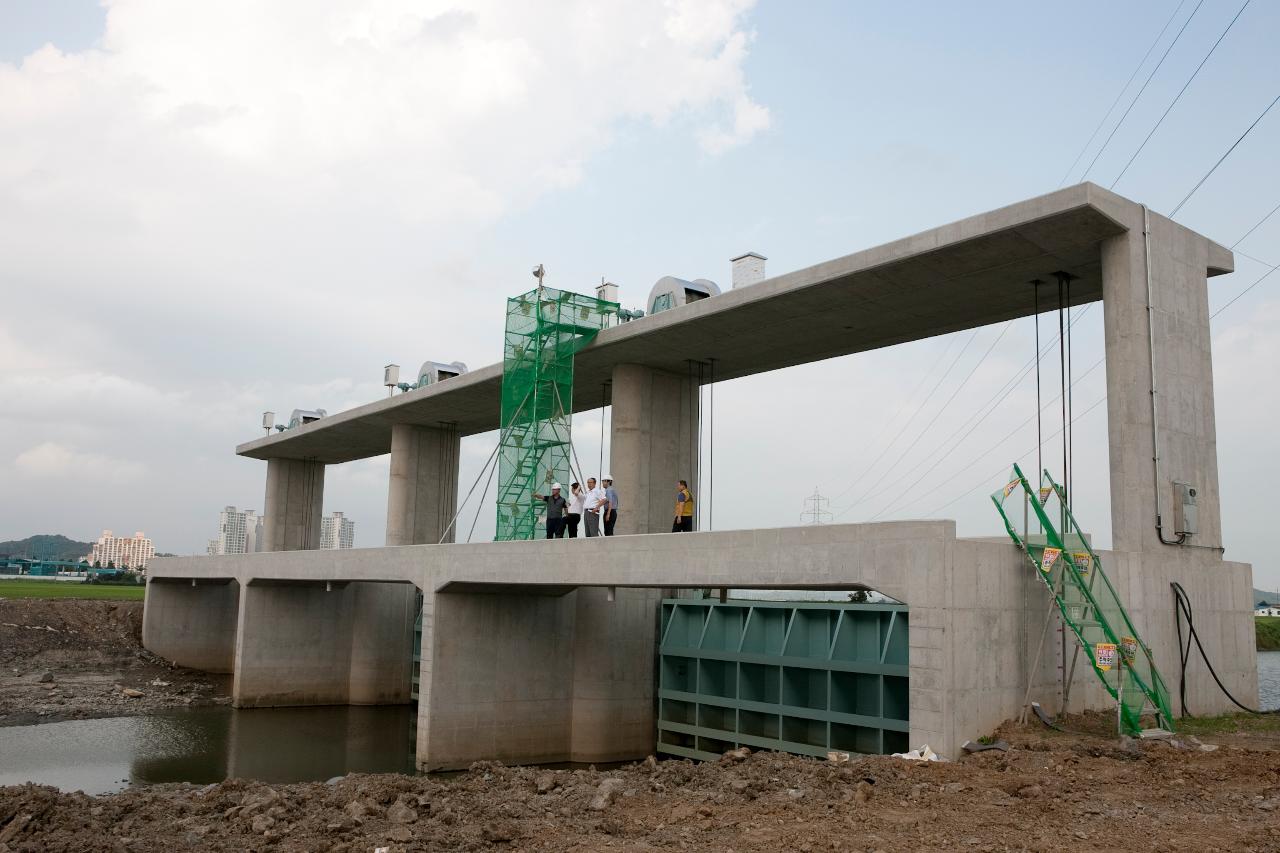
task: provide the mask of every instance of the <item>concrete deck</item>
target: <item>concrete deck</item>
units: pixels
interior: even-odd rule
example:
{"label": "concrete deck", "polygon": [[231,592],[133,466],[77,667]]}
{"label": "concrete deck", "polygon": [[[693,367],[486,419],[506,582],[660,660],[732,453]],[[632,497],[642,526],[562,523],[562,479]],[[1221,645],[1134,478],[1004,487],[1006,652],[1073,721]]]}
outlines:
{"label": "concrete deck", "polygon": [[[715,359],[715,379],[721,381],[1032,315],[1034,302],[1027,282],[1062,269],[1078,277],[1070,290],[1074,306],[1103,298],[1101,243],[1128,231],[1140,205],[1087,182],[969,218],[605,330],[575,358],[574,412],[603,406],[602,389],[617,364],[635,364],[678,374],[688,373],[688,361]],[[311,424],[241,444],[236,453],[259,459],[282,457],[338,463],[389,453],[393,424],[455,425],[461,436],[498,429],[502,365],[497,363],[440,383],[335,414]],[[1211,243],[1205,274],[1212,276],[1234,270],[1230,250]]]}
{"label": "concrete deck", "polygon": [[[149,649],[179,663],[235,657],[234,698],[237,707],[371,701],[396,696],[410,676],[393,665],[408,655],[404,636],[353,632],[352,623],[362,619],[402,624],[394,613],[356,615],[354,591],[387,583],[411,584],[425,593],[418,759],[424,769],[456,768],[484,756],[513,762],[642,758],[654,749],[652,650],[661,588],[877,589],[910,605],[910,742],[930,744],[944,756],[1018,713],[1029,678],[1036,684],[1032,697],[1054,710],[1061,696],[1056,641],[1033,676],[1031,668],[1049,596],[1013,545],[956,538],[953,522],[900,522],[689,534],[260,554],[243,557],[164,558],[149,567],[148,623],[155,622],[153,608],[180,596],[210,595],[224,614],[229,580],[240,586],[239,620],[215,632],[213,623],[146,633]],[[1176,695],[1177,662],[1169,581],[1179,580],[1197,603],[1197,626],[1228,687],[1246,702],[1257,697],[1248,565],[1221,562],[1213,553],[1183,551],[1176,560],[1100,554]],[[1198,714],[1230,710],[1201,665],[1192,664],[1188,697]],[[1072,707],[1109,707],[1109,701],[1085,665],[1078,672]],[[363,677],[362,701],[351,681]],[[619,588],[614,602],[603,587]]]}

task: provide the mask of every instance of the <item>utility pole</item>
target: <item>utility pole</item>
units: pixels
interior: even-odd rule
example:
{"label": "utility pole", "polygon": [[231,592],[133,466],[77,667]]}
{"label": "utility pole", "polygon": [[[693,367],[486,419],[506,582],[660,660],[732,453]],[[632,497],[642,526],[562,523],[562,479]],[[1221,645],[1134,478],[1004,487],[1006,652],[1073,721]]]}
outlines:
{"label": "utility pole", "polygon": [[801,514],[801,521],[807,525],[820,525],[830,523],[832,519],[832,513],[826,508],[830,500],[821,495],[816,486],[814,493],[804,499],[805,509]]}

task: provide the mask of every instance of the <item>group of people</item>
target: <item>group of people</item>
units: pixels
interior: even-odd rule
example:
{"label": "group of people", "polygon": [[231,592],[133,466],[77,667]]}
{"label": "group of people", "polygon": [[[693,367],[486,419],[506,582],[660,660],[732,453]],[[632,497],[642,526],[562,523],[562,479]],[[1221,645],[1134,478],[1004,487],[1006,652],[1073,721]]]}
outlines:
{"label": "group of people", "polygon": [[[569,496],[563,496],[561,483],[554,483],[548,495],[534,493],[534,498],[547,503],[546,526],[546,538],[578,538],[579,525],[585,525],[585,537],[613,536],[618,518],[620,503],[611,475],[605,474],[598,485],[595,477],[588,478],[585,490],[576,482],[571,483]],[[672,532],[689,532],[693,530],[693,497],[685,480],[678,480]]]}

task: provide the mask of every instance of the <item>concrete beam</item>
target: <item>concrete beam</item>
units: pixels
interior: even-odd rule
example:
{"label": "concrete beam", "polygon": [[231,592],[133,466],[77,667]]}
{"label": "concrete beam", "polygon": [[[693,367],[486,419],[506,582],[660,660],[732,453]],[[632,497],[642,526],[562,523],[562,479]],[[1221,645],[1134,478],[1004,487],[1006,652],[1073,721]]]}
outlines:
{"label": "concrete beam", "polygon": [[319,549],[323,500],[325,465],[320,462],[296,459],[273,458],[266,460],[268,464],[264,505],[264,551],[314,550]]}
{"label": "concrete beam", "polygon": [[[460,438],[456,429],[445,427],[437,428],[407,424],[396,424],[392,427],[386,539],[386,545],[436,544],[440,542],[457,509],[457,498]],[[451,530],[443,541],[454,542],[455,531]]]}
{"label": "concrete beam", "polygon": [[613,370],[610,463],[621,505],[616,533],[623,534],[670,532],[674,514],[674,497],[677,479],[686,479],[695,493],[698,486],[698,454],[699,385],[693,376],[655,370],[636,364],[622,364]]}

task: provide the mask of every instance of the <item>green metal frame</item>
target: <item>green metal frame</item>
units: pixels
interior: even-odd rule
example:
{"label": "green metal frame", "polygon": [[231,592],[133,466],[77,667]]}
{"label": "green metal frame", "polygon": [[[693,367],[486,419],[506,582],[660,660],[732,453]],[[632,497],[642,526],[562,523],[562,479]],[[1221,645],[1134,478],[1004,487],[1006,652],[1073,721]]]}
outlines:
{"label": "green metal frame", "polygon": [[681,757],[712,760],[736,745],[823,757],[831,750],[875,754],[906,751],[909,737],[908,609],[906,605],[732,600],[666,599],[662,605],[658,701],[658,752]]}
{"label": "green metal frame", "polygon": [[552,288],[540,287],[508,300],[504,350],[496,540],[527,540],[535,537],[542,506],[533,493],[547,494],[553,482],[570,480],[572,447],[570,429],[572,409],[574,355],[593,340],[619,308],[617,303]]}
{"label": "green metal frame", "polygon": [[[1140,719],[1149,705],[1159,724],[1171,732],[1175,729],[1168,692],[1148,646],[1141,639],[1093,549],[1070,510],[1064,489],[1046,471],[1042,472],[1043,497],[1031,487],[1017,464],[1007,485],[990,496],[1011,538],[1027,557],[1032,568],[1053,595],[1064,620],[1102,684],[1119,705],[1121,725],[1125,732],[1136,737],[1141,731]],[[1026,541],[1009,518],[1003,502],[1019,488],[1035,514],[1046,537],[1043,545]],[[1097,643],[1116,644],[1115,665],[1105,669],[1098,665]],[[1060,555],[1047,571],[1043,569],[1045,548],[1059,548]],[[1055,500],[1061,531],[1053,525],[1047,505]],[[1132,653],[1123,654],[1126,644]],[[1072,556],[1080,554],[1079,564]]]}

